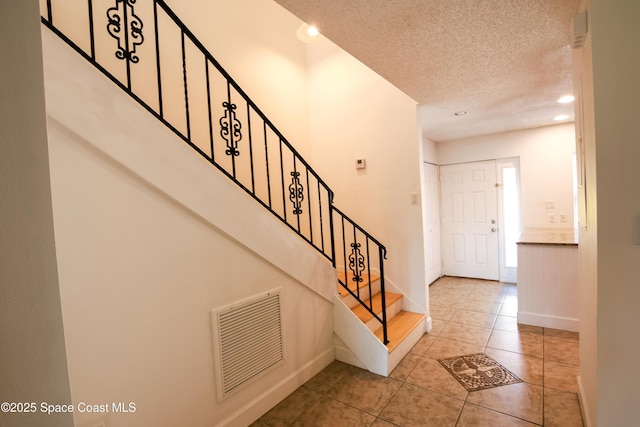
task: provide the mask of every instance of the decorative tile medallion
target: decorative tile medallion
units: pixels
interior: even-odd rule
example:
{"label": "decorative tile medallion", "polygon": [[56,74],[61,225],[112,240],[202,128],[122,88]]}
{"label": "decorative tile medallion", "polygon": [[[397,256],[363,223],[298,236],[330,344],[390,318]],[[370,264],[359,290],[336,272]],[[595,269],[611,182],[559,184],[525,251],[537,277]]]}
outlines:
{"label": "decorative tile medallion", "polygon": [[443,359],[438,359],[438,362],[454,376],[467,391],[476,391],[494,387],[522,382],[523,381],[492,358],[483,353],[477,353]]}

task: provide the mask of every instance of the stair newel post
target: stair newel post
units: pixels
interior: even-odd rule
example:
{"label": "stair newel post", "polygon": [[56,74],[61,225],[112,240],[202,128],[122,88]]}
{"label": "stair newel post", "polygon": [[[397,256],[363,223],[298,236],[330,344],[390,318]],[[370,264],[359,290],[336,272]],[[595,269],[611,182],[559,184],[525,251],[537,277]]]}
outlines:
{"label": "stair newel post", "polygon": [[380,244],[379,247],[380,275],[381,294],[382,314],[383,339],[383,342],[385,345],[389,343],[387,332],[387,317],[386,306],[385,285],[384,266],[383,260],[386,259],[386,248]]}

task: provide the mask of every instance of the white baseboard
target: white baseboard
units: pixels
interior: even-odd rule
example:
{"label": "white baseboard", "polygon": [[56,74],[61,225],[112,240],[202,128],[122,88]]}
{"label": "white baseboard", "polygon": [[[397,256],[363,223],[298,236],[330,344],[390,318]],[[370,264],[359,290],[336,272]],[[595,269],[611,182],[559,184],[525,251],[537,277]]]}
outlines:
{"label": "white baseboard", "polygon": [[248,403],[224,420],[215,425],[217,427],[239,427],[249,425],[255,421],[302,385],[335,360],[335,349],[332,347],[323,353],[267,390]]}
{"label": "white baseboard", "polygon": [[587,400],[584,391],[581,376],[577,376],[578,387],[579,389],[578,396],[580,407],[582,415],[582,419],[585,427],[591,427],[591,423],[588,415],[589,413],[587,405]]}
{"label": "white baseboard", "polygon": [[558,329],[576,332],[579,332],[579,326],[580,322],[579,319],[555,316],[519,311],[517,314],[517,319],[518,323],[549,328]]}

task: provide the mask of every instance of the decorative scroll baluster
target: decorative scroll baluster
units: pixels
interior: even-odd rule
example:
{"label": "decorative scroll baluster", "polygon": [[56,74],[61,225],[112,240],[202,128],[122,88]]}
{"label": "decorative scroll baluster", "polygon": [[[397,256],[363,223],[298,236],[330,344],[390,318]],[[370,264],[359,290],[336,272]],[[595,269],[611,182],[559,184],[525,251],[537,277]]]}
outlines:
{"label": "decorative scroll baluster", "polygon": [[142,32],[143,24],[139,17],[134,12],[134,6],[137,0],[116,0],[116,5],[107,10],[107,17],[108,19],[107,30],[110,36],[117,40],[118,48],[115,53],[116,57],[121,60],[127,60],[134,63],[139,63],[139,58],[136,54],[136,47],[140,45],[144,42],[144,37]]}
{"label": "decorative scroll baluster", "polygon": [[352,272],[353,276],[352,280],[357,283],[363,282],[362,274],[365,268],[365,258],[360,251],[361,244],[356,242],[350,244],[352,251],[348,258],[349,260],[349,268]]}
{"label": "decorative scroll baluster", "polygon": [[288,186],[289,192],[289,199],[292,203],[294,207],[293,214],[298,215],[302,214],[303,210],[301,209],[302,203],[304,199],[304,188],[300,182],[300,172],[295,171],[291,173],[292,179],[292,183]]}
{"label": "decorative scroll baluster", "polygon": [[[157,86],[157,106],[147,104],[145,92],[132,85],[132,65],[142,60],[139,46],[144,43],[143,22],[134,9],[142,3],[135,0],[87,0],[88,40],[73,40],[54,24],[52,13],[54,0],[42,0],[47,3],[42,18],[43,24],[52,30],[182,139],[316,249],[337,267],[344,270],[337,277],[345,292],[357,299],[383,326],[385,344],[387,340],[385,311],[379,316],[360,294],[360,283],[370,281],[371,274],[379,275],[380,287],[384,306],[384,273],[383,260],[386,256],[386,249],[368,233],[335,207],[333,203],[333,192],[266,117],[168,6],[165,0],[150,0],[153,5],[153,16],[145,15],[140,6],[137,11],[147,24],[152,19],[155,58],[148,58],[155,62],[137,73],[148,72],[155,67]],[[171,83],[173,79],[163,78],[163,66],[165,62],[175,70],[182,68],[185,116],[176,121],[174,115],[165,115],[166,100],[163,82]],[[117,42],[115,57],[121,61],[117,75],[111,74],[112,58],[101,64],[102,55],[97,55],[95,43],[104,39],[93,32],[99,22]],[[214,104],[221,105],[224,111],[218,118],[221,138],[226,142],[225,155],[232,157],[222,165],[214,157]],[[210,154],[205,152],[199,141],[191,140],[203,130],[199,121],[190,122],[192,109],[195,116],[207,117]],[[225,101],[214,99],[214,87],[209,79],[226,79],[227,91]],[[176,34],[180,34],[181,58],[168,54],[162,54],[171,44]],[[206,90],[206,103],[189,103],[189,94]],[[243,181],[249,173],[251,184],[248,188],[236,175],[236,161],[240,165]],[[187,69],[204,65],[204,78],[198,73],[188,74]],[[240,157],[239,142],[247,146],[249,158]],[[253,142],[264,141],[264,155],[261,147],[254,151]],[[199,60],[197,55],[190,54],[195,48],[204,58],[204,64]],[[121,65],[126,66],[126,79],[121,76]],[[308,222],[301,216],[303,210],[308,212]],[[292,209],[297,219],[287,219]],[[147,79],[151,77],[139,73],[138,78]],[[264,167],[257,162],[264,156]],[[292,177],[287,185],[286,172]],[[168,30],[162,31],[165,25],[171,26]],[[290,158],[294,166],[289,170]],[[197,106],[207,111],[197,111]],[[289,201],[292,205],[287,204],[287,188]],[[228,162],[233,170],[229,173]]]}
{"label": "decorative scroll baluster", "polygon": [[221,137],[225,140],[227,148],[224,153],[229,156],[239,156],[240,152],[238,149],[238,143],[242,138],[242,134],[241,130],[242,126],[241,122],[236,117],[235,110],[237,109],[236,105],[225,100],[222,104],[225,109],[225,114],[219,121],[221,127],[220,132]]}

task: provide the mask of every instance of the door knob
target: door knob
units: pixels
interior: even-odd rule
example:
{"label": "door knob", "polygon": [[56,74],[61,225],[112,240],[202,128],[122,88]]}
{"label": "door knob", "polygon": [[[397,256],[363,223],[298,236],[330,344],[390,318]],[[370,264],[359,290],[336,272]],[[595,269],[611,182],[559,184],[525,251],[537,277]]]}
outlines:
{"label": "door knob", "polygon": [[491,230],[492,232],[496,232],[496,228],[492,228]]}

